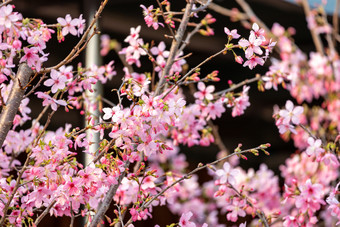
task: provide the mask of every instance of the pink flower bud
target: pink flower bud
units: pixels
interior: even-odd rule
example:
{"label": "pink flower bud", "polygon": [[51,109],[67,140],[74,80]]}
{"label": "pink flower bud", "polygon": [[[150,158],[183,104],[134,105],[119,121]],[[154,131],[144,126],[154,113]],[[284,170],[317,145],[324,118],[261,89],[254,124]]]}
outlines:
{"label": "pink flower bud", "polygon": [[242,64],[243,62],[243,61],[242,57],[238,56],[235,56],[235,60],[237,63]]}
{"label": "pink flower bud", "polygon": [[20,49],[22,45],[21,41],[17,40],[14,40],[12,45],[14,49],[18,50],[19,49]]}

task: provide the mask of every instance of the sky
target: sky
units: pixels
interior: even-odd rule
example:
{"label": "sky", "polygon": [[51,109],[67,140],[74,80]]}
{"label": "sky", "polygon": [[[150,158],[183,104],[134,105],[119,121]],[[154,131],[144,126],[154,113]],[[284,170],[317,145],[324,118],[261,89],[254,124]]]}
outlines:
{"label": "sky", "polygon": [[[335,6],[335,4],[336,0],[328,0],[326,5],[325,9],[327,13],[333,13]],[[312,7],[320,4],[325,1],[323,0],[308,0],[311,6]],[[285,0],[287,1],[295,3],[295,1],[293,0]]]}

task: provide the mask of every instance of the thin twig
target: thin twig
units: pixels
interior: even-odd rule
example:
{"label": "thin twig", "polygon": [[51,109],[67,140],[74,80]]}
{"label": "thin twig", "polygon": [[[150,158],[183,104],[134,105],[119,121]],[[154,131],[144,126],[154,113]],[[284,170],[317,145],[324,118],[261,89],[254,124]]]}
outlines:
{"label": "thin twig", "polygon": [[253,11],[252,9],[246,1],[242,0],[236,0],[236,1],[241,7],[252,22],[256,22],[260,27],[264,29],[267,34],[271,34],[271,32],[270,30],[262,20],[258,17],[256,15]]}
{"label": "thin twig", "polygon": [[255,82],[259,80],[261,80],[262,77],[259,75],[257,75],[257,76],[251,79],[247,79],[229,88],[215,93],[214,96],[217,97],[219,96],[235,90],[238,88],[251,83]]}
{"label": "thin twig", "polygon": [[101,96],[100,99],[107,104],[113,107],[115,106],[115,104],[109,100]]}
{"label": "thin twig", "polygon": [[229,154],[228,150],[224,143],[223,144],[223,140],[222,140],[218,130],[218,126],[215,125],[212,120],[209,120],[208,123],[211,128],[212,128],[212,132],[214,137],[214,142],[218,147],[221,150],[219,151],[223,151],[228,152],[225,154]]}
{"label": "thin twig", "polygon": [[[32,94],[41,84],[42,82],[46,77],[46,73],[44,73],[41,77],[36,85],[23,97],[25,98]],[[32,79],[31,82],[33,79],[32,77]]]}
{"label": "thin twig", "polygon": [[121,226],[124,226],[123,220],[121,212],[120,206],[116,204],[116,206],[118,210],[119,218]]}
{"label": "thin twig", "polygon": [[[167,19],[165,14],[163,10],[163,8],[160,2],[158,1],[160,0],[156,0],[158,4],[160,11],[161,14],[163,18],[164,22],[166,22],[166,18]],[[172,28],[169,23],[166,23],[167,26],[172,36],[175,37],[175,34]]]}
{"label": "thin twig", "polygon": [[100,160],[100,159],[109,149],[113,144],[115,141],[115,139],[113,139],[104,147],[106,148],[103,148],[101,152],[96,156],[92,162],[95,163],[99,160]]}
{"label": "thin twig", "polygon": [[197,24],[195,28],[191,32],[187,34],[186,38],[181,46],[178,51],[178,53],[181,53],[184,49],[190,42],[190,40],[194,34],[196,34],[202,26],[202,23],[198,23],[200,24]]}
{"label": "thin twig", "polygon": [[200,2],[201,6],[195,9],[192,9],[192,12],[196,12],[194,13],[205,10],[209,5],[210,4],[212,3],[212,0],[207,0],[207,2],[206,3],[202,3],[199,1],[197,2]]}
{"label": "thin twig", "polygon": [[71,218],[70,225],[68,226],[73,227],[75,218],[72,206],[72,201],[70,204],[70,208]]}

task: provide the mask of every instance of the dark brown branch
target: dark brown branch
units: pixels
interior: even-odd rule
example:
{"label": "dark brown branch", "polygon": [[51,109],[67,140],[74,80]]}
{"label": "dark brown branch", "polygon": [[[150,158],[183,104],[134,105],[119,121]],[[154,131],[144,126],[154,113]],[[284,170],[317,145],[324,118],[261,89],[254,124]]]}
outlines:
{"label": "dark brown branch", "polygon": [[22,100],[24,96],[25,90],[23,89],[28,83],[30,77],[33,73],[32,69],[25,63],[24,63],[19,66],[19,68],[16,77],[14,78],[13,85],[12,89],[7,100],[6,106],[3,106],[3,107],[0,118],[0,148],[1,148],[7,135],[9,131],[12,126],[14,118],[17,112]]}

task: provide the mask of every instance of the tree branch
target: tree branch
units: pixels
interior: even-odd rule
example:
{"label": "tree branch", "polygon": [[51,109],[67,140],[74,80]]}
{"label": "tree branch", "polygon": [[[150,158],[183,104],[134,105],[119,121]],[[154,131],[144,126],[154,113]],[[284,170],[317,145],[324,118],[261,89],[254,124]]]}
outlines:
{"label": "tree branch", "polygon": [[332,17],[333,25],[333,41],[336,48],[336,35],[338,34],[339,30],[339,14],[340,4],[340,0],[336,0],[335,9],[333,13],[333,19]]}
{"label": "tree branch", "polygon": [[0,117],[0,148],[1,148],[7,135],[9,131],[12,126],[14,118],[17,112],[22,100],[24,96],[25,90],[23,89],[28,83],[30,77],[33,73],[33,70],[25,63],[21,64],[20,64],[16,77],[14,78],[13,85],[12,89],[7,100],[6,106],[3,106],[3,108]]}
{"label": "tree branch", "polygon": [[[324,55],[323,46],[320,36],[317,33],[315,29],[316,28],[311,28],[310,30],[312,37],[314,43],[317,51],[319,53],[322,55]],[[311,16],[310,8],[309,5],[308,0],[302,0],[301,2],[306,16],[307,18]]]}
{"label": "tree branch", "polygon": [[183,14],[182,20],[179,27],[175,37],[174,38],[171,46],[170,53],[163,71],[160,80],[156,89],[155,94],[156,96],[160,94],[162,92],[162,88],[165,82],[165,77],[169,72],[176,56],[178,52],[179,45],[181,44],[187,25],[189,21],[190,16],[192,7],[194,2],[193,0],[189,0],[189,1],[186,6],[184,16]]}
{"label": "tree branch", "polygon": [[37,227],[38,225],[41,221],[48,213],[52,207],[53,207],[56,202],[56,200],[55,198],[47,208],[46,206],[46,209],[42,212],[44,213],[41,213],[39,217],[38,217],[34,223]]}
{"label": "tree branch", "polygon": [[[90,227],[97,227],[97,226],[104,215],[108,209],[111,203],[113,196],[115,195],[118,188],[121,183],[121,182],[126,175],[126,171],[125,171],[119,176],[117,184],[111,186],[105,197],[102,202],[90,225]],[[126,169],[129,165],[130,164],[129,161],[126,161],[125,166]]]}
{"label": "tree branch", "polygon": [[[228,16],[229,17],[233,16],[233,14],[232,10],[227,9],[223,7],[221,7],[221,6],[214,3],[212,3],[207,7],[210,9],[222,15]],[[237,16],[237,18],[241,20],[245,20],[249,19],[249,15],[248,17],[247,14],[246,14],[239,12]]]}

